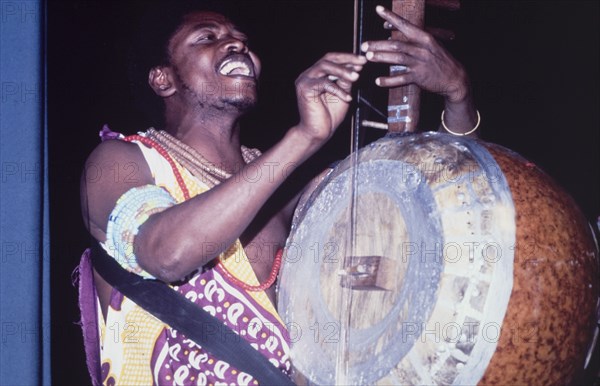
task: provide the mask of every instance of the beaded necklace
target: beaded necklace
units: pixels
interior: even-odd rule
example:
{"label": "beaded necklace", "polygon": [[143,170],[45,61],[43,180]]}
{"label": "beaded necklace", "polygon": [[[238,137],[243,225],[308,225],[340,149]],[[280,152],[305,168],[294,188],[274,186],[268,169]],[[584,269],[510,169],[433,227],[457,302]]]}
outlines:
{"label": "beaded necklace", "polygon": [[[187,169],[195,176],[203,181],[211,188],[217,185],[221,182],[231,177],[231,173],[219,168],[207,159],[200,153],[190,146],[182,142],[165,131],[158,131],[152,128],[146,132],[146,137],[162,146],[183,166]],[[251,149],[241,146],[242,154],[245,163],[248,164],[261,155],[259,149]]]}
{"label": "beaded necklace", "polygon": [[[194,149],[164,131],[158,131],[152,128],[147,131],[145,136],[141,135],[133,135],[125,137],[124,140],[129,142],[138,141],[147,146],[155,149],[169,164],[186,201],[190,198],[190,194],[183,178],[176,165],[175,160],[194,175],[205,183],[211,188],[231,177],[230,173],[217,167]],[[265,282],[258,285],[251,285],[244,282],[232,275],[220,260],[219,263],[225,275],[238,286],[248,291],[254,292],[263,291],[273,285],[276,280],[281,264],[283,249],[278,249],[269,276]],[[261,155],[259,149],[251,149],[241,146],[242,154],[245,163],[250,163]]]}

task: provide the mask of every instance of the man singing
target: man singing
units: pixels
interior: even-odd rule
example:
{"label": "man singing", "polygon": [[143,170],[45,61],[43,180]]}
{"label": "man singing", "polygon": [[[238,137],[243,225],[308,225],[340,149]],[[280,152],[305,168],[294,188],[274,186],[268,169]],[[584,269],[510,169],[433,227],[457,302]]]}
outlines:
{"label": "man singing", "polygon": [[[135,174],[118,178],[109,173],[95,174],[93,179],[83,175],[81,189],[83,218],[91,234],[121,267],[144,278],[164,282],[232,329],[285,374],[292,373],[285,328],[274,306],[274,286],[293,212],[302,194],[311,191],[313,184],[276,212],[265,205],[293,170],[318,151],[333,134],[346,115],[351,99],[351,87],[368,61],[405,65],[407,72],[376,80],[383,88],[412,83],[445,97],[445,124],[457,133],[465,133],[475,126],[476,117],[465,71],[432,37],[381,6],[376,9],[389,28],[398,28],[408,40],[369,42],[362,46],[365,56],[346,53],[328,53],[297,78],[296,87],[299,120],[274,146],[263,153],[240,144],[240,118],[256,105],[261,63],[248,46],[248,37],[222,14],[203,10],[185,11],[164,41],[154,42],[163,48],[163,57],[147,69],[148,85],[164,104],[164,126],[135,135],[103,141],[87,159],[86,169],[107,164],[135,165]],[[101,382],[107,384],[258,384],[254,377],[212,354],[120,293],[95,272],[93,279],[98,301],[99,354]],[[120,326],[118,339],[114,339],[114,326]],[[260,175],[248,180],[247,175]],[[258,217],[265,221],[253,222]]]}

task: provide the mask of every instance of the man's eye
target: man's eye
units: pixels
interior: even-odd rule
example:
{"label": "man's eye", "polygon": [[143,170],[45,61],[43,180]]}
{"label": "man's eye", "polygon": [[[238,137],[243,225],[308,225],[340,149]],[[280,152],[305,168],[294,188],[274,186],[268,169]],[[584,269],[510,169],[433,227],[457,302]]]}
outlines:
{"label": "man's eye", "polygon": [[201,42],[214,41],[215,39],[215,35],[213,34],[202,34],[204,35],[200,35],[197,39],[197,42]]}

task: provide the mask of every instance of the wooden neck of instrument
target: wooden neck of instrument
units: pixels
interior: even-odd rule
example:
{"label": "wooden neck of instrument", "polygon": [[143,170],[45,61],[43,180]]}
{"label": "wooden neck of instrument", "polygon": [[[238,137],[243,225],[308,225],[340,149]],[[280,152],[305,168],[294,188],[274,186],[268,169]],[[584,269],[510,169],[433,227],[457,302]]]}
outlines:
{"label": "wooden neck of instrument", "polygon": [[[413,84],[390,89],[388,100],[388,130],[392,132],[415,132],[419,119],[420,91],[419,87]],[[393,0],[392,5],[392,11],[406,19],[411,23],[422,28],[424,24],[424,18],[425,0]],[[400,74],[406,70],[405,66],[397,65],[390,66],[390,75],[396,75]],[[406,40],[405,36],[398,31],[394,30],[391,35],[392,39],[401,41]]]}

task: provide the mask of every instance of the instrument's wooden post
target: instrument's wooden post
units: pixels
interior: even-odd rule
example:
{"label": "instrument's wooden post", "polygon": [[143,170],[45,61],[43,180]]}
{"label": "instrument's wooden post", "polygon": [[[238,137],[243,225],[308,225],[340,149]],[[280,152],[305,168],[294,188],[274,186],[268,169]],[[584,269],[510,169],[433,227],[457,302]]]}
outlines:
{"label": "instrument's wooden post", "polygon": [[380,256],[360,256],[358,257],[349,257],[354,264],[347,268],[341,278],[341,283],[342,287],[349,288],[356,290],[386,290],[390,291],[395,289],[398,278],[397,269],[397,264],[396,260]]}
{"label": "instrument's wooden post", "polygon": [[[389,90],[388,106],[388,130],[392,132],[414,132],[418,123],[419,118],[420,90],[418,86],[411,84],[410,85],[394,88]],[[400,15],[406,19],[411,23],[420,27],[424,26],[424,16],[425,0],[393,0],[392,5],[392,11]],[[405,71],[405,67],[398,65],[390,66],[390,75],[396,75]],[[394,30],[391,35],[392,39],[399,40],[405,40],[405,36],[398,31]]]}

